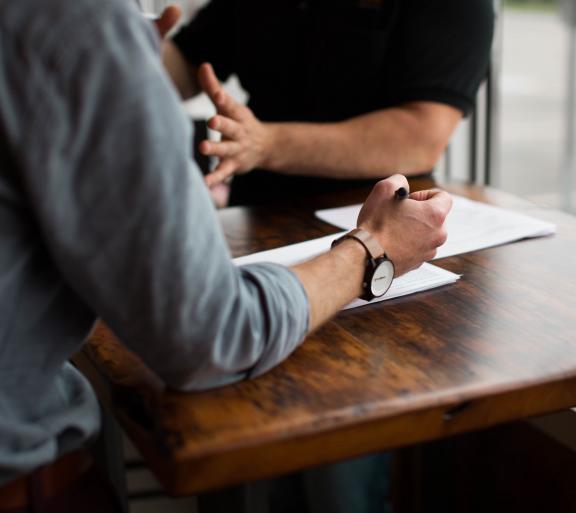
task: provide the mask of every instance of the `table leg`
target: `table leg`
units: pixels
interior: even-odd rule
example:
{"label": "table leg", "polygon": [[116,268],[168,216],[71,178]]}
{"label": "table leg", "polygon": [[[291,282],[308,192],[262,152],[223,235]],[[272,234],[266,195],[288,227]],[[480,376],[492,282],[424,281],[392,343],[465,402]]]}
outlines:
{"label": "table leg", "polygon": [[129,507],[127,495],[126,470],[124,463],[124,457],[122,435],[121,429],[112,415],[103,408],[101,409],[102,421],[101,431],[98,438],[93,448],[93,452],[96,462],[96,464],[107,478],[113,490],[119,509],[119,513],[129,513]]}

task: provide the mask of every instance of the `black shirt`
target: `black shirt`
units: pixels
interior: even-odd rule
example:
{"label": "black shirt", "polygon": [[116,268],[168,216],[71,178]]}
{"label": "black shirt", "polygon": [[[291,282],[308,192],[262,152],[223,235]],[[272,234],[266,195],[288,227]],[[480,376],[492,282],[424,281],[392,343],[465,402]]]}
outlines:
{"label": "black shirt", "polygon": [[[491,0],[213,0],[174,39],[190,63],[197,65],[207,61],[212,63],[220,80],[235,72],[250,95],[249,106],[262,121],[296,121],[325,122],[336,121],[411,101],[434,101],[454,106],[466,114],[472,109],[479,84],[486,74],[489,61],[494,15]],[[268,196],[272,186],[281,196],[352,185],[338,180],[287,177],[274,173],[253,173],[235,178],[232,198],[239,202],[251,202],[261,196],[264,175]],[[247,191],[256,187],[261,190],[245,199],[238,194],[241,188]]]}

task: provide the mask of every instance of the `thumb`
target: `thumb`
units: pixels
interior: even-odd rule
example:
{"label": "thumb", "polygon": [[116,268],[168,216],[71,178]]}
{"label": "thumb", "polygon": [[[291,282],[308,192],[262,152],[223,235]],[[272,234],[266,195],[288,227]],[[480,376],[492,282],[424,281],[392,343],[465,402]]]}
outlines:
{"label": "thumb", "polygon": [[155,22],[158,31],[161,38],[164,38],[171,29],[175,27],[178,22],[180,18],[182,13],[180,7],[176,5],[168,5],[163,11],[159,18]]}

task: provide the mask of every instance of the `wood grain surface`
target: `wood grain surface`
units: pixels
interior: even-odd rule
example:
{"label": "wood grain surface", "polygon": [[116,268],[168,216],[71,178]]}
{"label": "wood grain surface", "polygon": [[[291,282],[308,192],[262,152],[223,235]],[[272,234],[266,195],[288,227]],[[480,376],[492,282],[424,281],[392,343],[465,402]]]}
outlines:
{"label": "wood grain surface", "polygon": [[[200,393],[185,394],[171,391],[102,325],[98,326],[78,361],[105,403],[110,407],[169,493],[176,495],[196,493],[372,452],[448,436],[576,405],[576,219],[557,211],[542,209],[501,192],[462,185],[450,185],[446,189],[472,198],[503,206],[557,223],[558,235],[542,239],[530,240],[436,261],[439,266],[463,276],[457,284],[341,313],[307,340],[287,361],[259,379]],[[317,198],[314,202],[253,208],[233,208],[219,212],[222,225],[234,257],[332,233],[338,230],[314,218],[314,209],[360,202],[368,190],[356,190]],[[431,186],[430,180],[413,180],[412,190]]]}

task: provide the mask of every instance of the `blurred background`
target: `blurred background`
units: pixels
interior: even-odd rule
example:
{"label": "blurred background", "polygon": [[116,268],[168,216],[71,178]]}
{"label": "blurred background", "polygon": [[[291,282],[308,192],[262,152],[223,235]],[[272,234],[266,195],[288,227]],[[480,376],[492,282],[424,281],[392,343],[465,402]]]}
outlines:
{"label": "blurred background", "polygon": [[[494,49],[496,72],[495,92],[492,99],[495,109],[494,128],[495,138],[490,175],[491,185],[527,198],[539,204],[576,212],[576,158],[572,155],[574,147],[574,122],[576,109],[572,100],[576,94],[574,80],[576,59],[574,29],[576,22],[576,0],[497,0],[499,35],[496,39]],[[455,155],[452,159],[450,176],[465,179],[467,175],[468,158],[458,148],[467,144],[470,138],[464,134],[468,129],[464,124],[454,139]],[[168,3],[179,3],[184,9],[186,18],[192,16],[208,0],[142,0],[143,8],[158,13]],[[205,98],[199,98],[186,105],[193,118],[207,118],[213,110]],[[232,79],[226,86],[239,100],[247,98],[236,80]],[[442,162],[437,172],[440,176],[444,172]]]}
{"label": "blurred background", "polygon": [[500,148],[499,179],[493,184],[505,190],[523,195],[539,203],[573,210],[574,186],[574,170],[565,168],[570,165],[568,151],[572,149],[573,144],[570,126],[574,120],[569,98],[575,94],[570,83],[573,64],[568,61],[571,51],[571,33],[574,29],[567,12],[566,6],[556,0],[506,0],[501,20],[502,52],[500,84]]}

